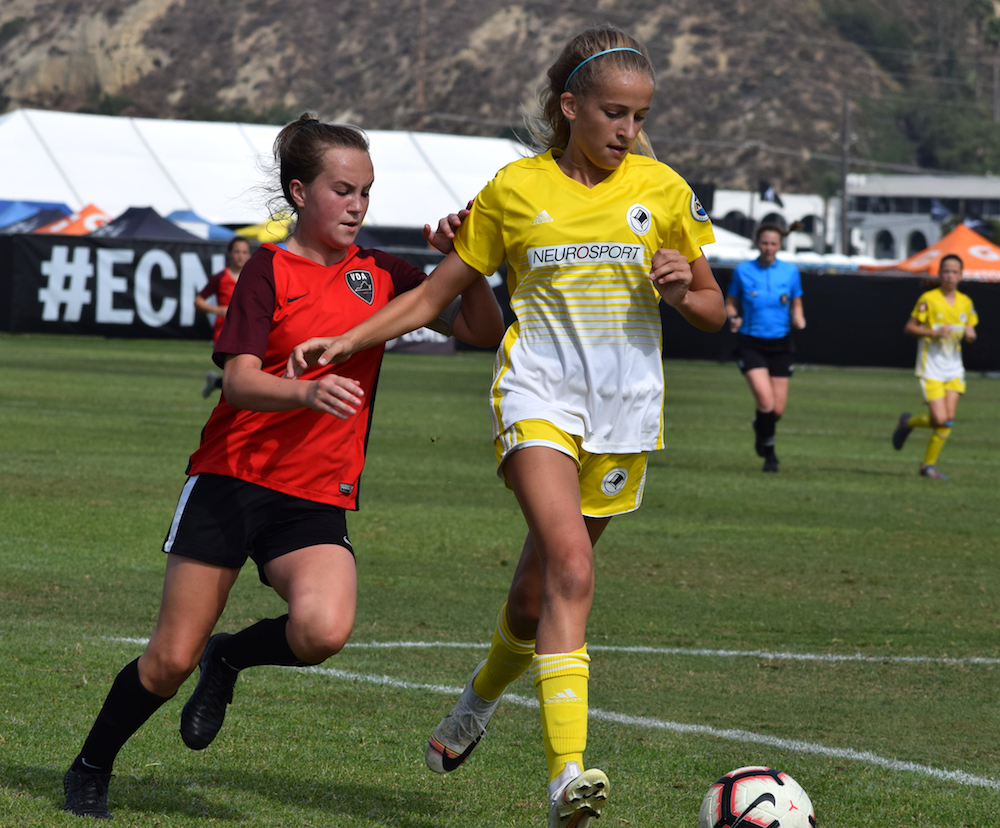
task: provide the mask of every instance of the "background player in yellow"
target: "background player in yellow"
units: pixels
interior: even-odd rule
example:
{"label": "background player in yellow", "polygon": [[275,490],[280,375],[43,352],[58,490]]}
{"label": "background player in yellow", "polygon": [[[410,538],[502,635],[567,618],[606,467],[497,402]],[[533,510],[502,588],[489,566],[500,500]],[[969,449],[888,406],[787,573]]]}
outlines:
{"label": "background player in yellow", "polygon": [[920,470],[922,476],[945,481],[947,477],[936,468],[937,459],[952,430],[958,400],[966,388],[961,342],[975,342],[978,317],[971,299],[956,289],[961,280],[963,263],[959,256],[952,254],[941,259],[939,271],[940,286],[921,295],[904,329],[905,334],[919,339],[915,374],[919,377],[924,398],[928,406],[928,413],[911,416],[908,411],[901,414],[892,438],[894,447],[900,451],[912,429],[919,427],[932,429]]}
{"label": "background player in yellow", "polygon": [[[538,134],[545,153],[507,165],[476,199],[455,235],[455,249],[421,287],[392,301],[369,321],[339,337],[317,338],[297,347],[289,360],[289,371],[302,370],[308,361],[337,359],[420,326],[425,316],[435,316],[478,273],[491,273],[507,260],[511,305],[518,320],[509,328],[496,358],[491,404],[499,472],[516,496],[529,530],[505,605],[501,608],[489,655],[476,669],[452,712],[434,730],[424,754],[430,769],[444,773],[461,766],[481,738],[507,685],[528,669],[538,691],[549,774],[549,828],[586,828],[600,813],[610,787],[605,772],[583,765],[587,731],[589,660],[585,632],[594,592],[593,547],[612,517],[640,506],[648,451],[663,446],[663,383],[659,299],[699,329],[717,331],[726,319],[723,297],[700,247],[714,239],[707,215],[683,178],[653,158],[641,128],[655,88],[652,67],[640,44],[615,28],[601,26],[573,38],[549,70]],[[448,220],[442,220],[438,232],[451,233]]]}

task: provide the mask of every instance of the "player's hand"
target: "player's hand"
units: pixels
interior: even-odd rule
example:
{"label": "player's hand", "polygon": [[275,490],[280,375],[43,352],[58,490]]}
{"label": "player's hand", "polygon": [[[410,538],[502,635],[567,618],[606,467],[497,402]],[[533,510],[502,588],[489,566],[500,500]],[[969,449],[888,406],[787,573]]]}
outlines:
{"label": "player's hand", "polygon": [[690,264],[685,256],[677,250],[661,248],[653,254],[650,278],[655,288],[665,302],[672,307],[682,304],[686,296],[693,277]]}
{"label": "player's hand", "polygon": [[932,329],[933,331],[933,336],[944,339],[950,337],[952,333],[952,326],[947,324],[940,327]]}
{"label": "player's hand", "polygon": [[964,335],[966,341],[971,343],[975,341],[977,337],[976,331],[974,327],[970,325],[965,326]]}
{"label": "player's hand", "polygon": [[353,347],[347,337],[314,337],[296,346],[288,358],[283,376],[290,379],[299,377],[310,367],[326,365],[332,362],[345,362],[353,353]]}
{"label": "player's hand", "polygon": [[791,319],[791,323],[793,328],[800,330],[805,329],[806,325],[806,321],[803,314],[799,314],[793,313]]}
{"label": "player's hand", "polygon": [[738,332],[742,324],[742,317],[737,315],[729,317],[729,327],[731,332],[736,333]]}
{"label": "player's hand", "polygon": [[439,220],[437,230],[432,230],[430,225],[424,225],[422,233],[428,243],[440,252],[446,255],[453,251],[454,247],[453,242],[455,232],[470,213],[473,201],[469,200],[466,208]]}
{"label": "player's hand", "polygon": [[364,393],[361,385],[356,380],[336,374],[329,374],[310,384],[305,396],[305,404],[311,409],[329,414],[345,420],[356,413],[362,404]]}

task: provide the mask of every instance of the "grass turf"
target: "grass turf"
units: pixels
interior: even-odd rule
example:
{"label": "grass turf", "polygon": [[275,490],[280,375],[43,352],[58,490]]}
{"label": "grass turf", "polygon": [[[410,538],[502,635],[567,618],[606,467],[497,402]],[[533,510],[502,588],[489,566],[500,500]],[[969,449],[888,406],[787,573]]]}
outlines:
{"label": "grass turf", "polygon": [[[763,475],[752,448],[750,395],[733,365],[667,361],[666,450],[652,455],[643,509],[613,522],[596,550],[597,591],[588,634],[593,654],[588,761],[610,773],[613,796],[600,825],[694,827],[701,796],[717,775],[744,764],[769,764],[790,772],[811,794],[822,826],[986,826],[1000,805],[998,762],[1000,578],[996,567],[999,382],[973,376],[939,465],[952,479],[946,484],[917,477],[926,432],[915,432],[900,453],[888,441],[899,411],[921,409],[916,380],[904,370],[800,369],[778,432],[779,475]],[[190,753],[177,738],[177,716],[191,682],[131,740],[117,760],[110,800],[118,825],[523,826],[544,825],[544,763],[536,710],[515,701],[505,705],[473,759],[457,773],[439,778],[422,767],[423,743],[483,653],[475,647],[369,647],[398,641],[485,644],[512,573],[525,528],[512,496],[494,476],[486,397],[491,359],[478,353],[451,357],[386,357],[358,513],[348,519],[359,560],[360,599],[353,644],[315,673],[263,667],[243,674],[225,728],[210,750]],[[204,343],[0,336],[0,712],[0,825],[78,824],[59,812],[61,776],[83,739],[117,670],[138,653],[155,620],[162,577],[162,543],[190,452],[211,407],[197,395],[209,360]],[[250,569],[239,579],[219,628],[231,630],[284,609]],[[510,691],[530,702],[534,689],[522,677]]]}

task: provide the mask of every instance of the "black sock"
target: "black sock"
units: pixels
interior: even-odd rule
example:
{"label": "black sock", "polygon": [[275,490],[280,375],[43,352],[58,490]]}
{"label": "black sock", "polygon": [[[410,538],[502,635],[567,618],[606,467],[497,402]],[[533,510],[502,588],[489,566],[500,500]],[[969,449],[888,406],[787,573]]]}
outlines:
{"label": "black sock", "polygon": [[231,668],[239,670],[254,666],[266,665],[289,666],[306,666],[289,647],[285,631],[288,618],[287,614],[278,618],[262,620],[246,628],[223,641],[215,648],[214,655]]}
{"label": "black sock", "polygon": [[111,772],[114,760],[125,743],[167,699],[148,691],[140,682],[137,664],[137,658],[123,668],[116,678],[100,712],[79,754],[72,765],[72,770],[79,772]]}
{"label": "black sock", "polygon": [[775,426],[777,419],[773,411],[764,412],[757,410],[754,422],[754,428],[756,436],[755,443],[755,449],[758,455],[765,458],[774,456]]}

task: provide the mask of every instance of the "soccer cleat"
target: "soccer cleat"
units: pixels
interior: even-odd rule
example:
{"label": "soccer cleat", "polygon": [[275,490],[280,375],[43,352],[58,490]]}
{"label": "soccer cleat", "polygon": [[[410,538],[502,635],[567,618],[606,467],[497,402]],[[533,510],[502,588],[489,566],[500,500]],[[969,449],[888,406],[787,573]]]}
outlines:
{"label": "soccer cleat", "polygon": [[501,696],[491,701],[485,700],[472,690],[473,681],[487,661],[483,660],[473,673],[452,710],[437,726],[428,741],[425,751],[425,762],[432,771],[439,773],[447,773],[456,769],[466,761],[485,733],[487,727],[499,704]]}
{"label": "soccer cleat", "polygon": [[214,661],[212,655],[218,643],[232,636],[227,633],[217,633],[210,638],[200,662],[200,676],[194,691],[181,712],[180,731],[184,743],[193,750],[202,750],[212,742],[223,725],[227,705],[232,702],[233,689],[240,671]]}
{"label": "soccer cleat", "polygon": [[773,454],[766,458],[762,467],[762,472],[769,473],[777,473],[779,470],[779,459]]}
{"label": "soccer cleat", "polygon": [[600,815],[609,793],[609,782],[605,773],[598,769],[592,769],[581,772],[577,762],[569,762],[559,776],[549,786],[550,810],[548,828],[588,828]]}
{"label": "soccer cleat", "polygon": [[922,464],[920,468],[920,475],[926,477],[937,480],[946,481],[949,478],[936,468],[936,466],[927,464]]}
{"label": "soccer cleat", "polygon": [[107,796],[111,774],[99,772],[76,772],[70,769],[66,773],[63,781],[65,797],[64,811],[80,816],[87,816],[100,819],[113,819],[107,808]]}
{"label": "soccer cleat", "polygon": [[897,450],[901,450],[907,438],[913,429],[907,424],[912,414],[905,412],[900,415],[897,426],[892,435],[892,441],[893,447]]}
{"label": "soccer cleat", "polygon": [[221,377],[216,371],[207,371],[205,382],[201,393],[202,397],[207,399],[217,388],[221,388]]}

